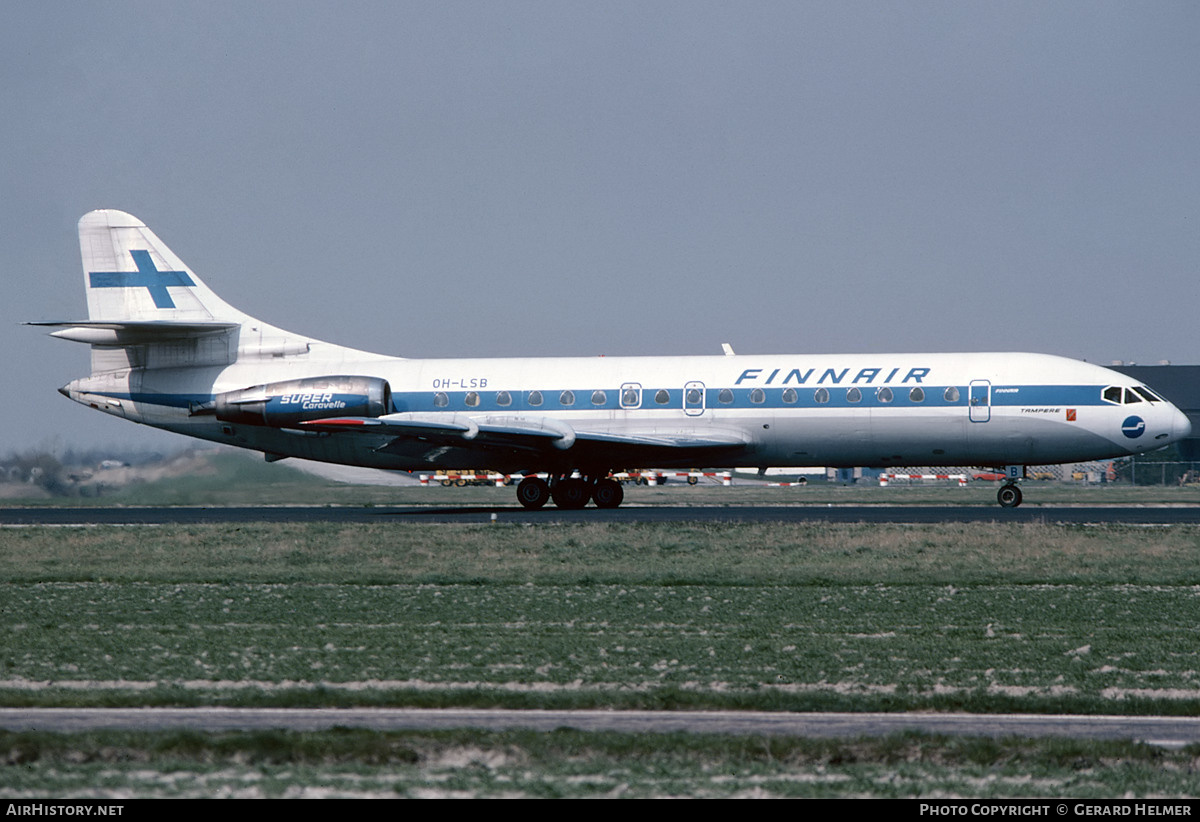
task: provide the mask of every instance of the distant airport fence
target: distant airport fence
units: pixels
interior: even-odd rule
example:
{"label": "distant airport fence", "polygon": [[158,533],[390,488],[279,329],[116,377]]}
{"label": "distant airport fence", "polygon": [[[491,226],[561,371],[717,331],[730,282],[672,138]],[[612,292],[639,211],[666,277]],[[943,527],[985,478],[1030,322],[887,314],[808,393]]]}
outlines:
{"label": "distant airport fence", "polygon": [[[1059,465],[1032,465],[1026,467],[1025,480],[1030,481],[1053,481],[1072,482],[1088,485],[1112,483],[1131,485],[1183,485],[1200,483],[1200,462],[1157,459],[1151,454],[1119,460]],[[998,483],[1004,480],[1003,473],[996,469],[988,468],[969,469],[928,466],[902,468],[879,475],[880,485],[886,485],[901,481],[957,480],[962,473],[967,479],[958,483],[994,481]]]}

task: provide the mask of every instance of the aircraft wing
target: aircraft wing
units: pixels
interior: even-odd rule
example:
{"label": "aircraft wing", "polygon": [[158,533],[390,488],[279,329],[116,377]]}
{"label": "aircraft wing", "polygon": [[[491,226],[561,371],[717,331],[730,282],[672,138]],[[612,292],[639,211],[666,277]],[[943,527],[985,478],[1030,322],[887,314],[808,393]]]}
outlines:
{"label": "aircraft wing", "polygon": [[572,447],[670,451],[681,454],[687,451],[707,451],[739,448],[747,445],[747,439],[741,431],[706,428],[675,431],[598,431],[576,430],[566,423],[553,417],[484,415],[474,417],[460,414],[398,413],[376,417],[342,417],[313,420],[299,423],[307,429],[347,431],[415,438],[447,445],[474,446],[540,451],[565,450]]}
{"label": "aircraft wing", "polygon": [[725,431],[699,430],[695,431],[664,433],[655,432],[651,433],[623,432],[618,433],[581,431],[576,433],[577,441],[583,442],[608,443],[616,445],[679,449],[711,449],[740,447],[749,444],[740,431]]}
{"label": "aircraft wing", "polygon": [[374,434],[389,434],[454,444],[507,442],[515,446],[568,448],[574,442],[575,434],[569,426],[548,417],[475,417],[459,414],[403,412],[375,417],[347,417],[329,418],[300,422],[307,429],[353,431]]}

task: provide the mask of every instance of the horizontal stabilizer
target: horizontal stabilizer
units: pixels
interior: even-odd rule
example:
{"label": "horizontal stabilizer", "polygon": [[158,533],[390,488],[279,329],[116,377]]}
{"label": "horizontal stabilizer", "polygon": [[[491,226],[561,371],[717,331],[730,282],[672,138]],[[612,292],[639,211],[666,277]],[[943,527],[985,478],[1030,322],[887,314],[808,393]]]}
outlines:
{"label": "horizontal stabilizer", "polygon": [[56,328],[61,330],[51,332],[51,336],[72,341],[105,346],[124,346],[190,339],[219,334],[240,327],[240,323],[227,322],[133,321],[122,322],[110,321],[69,321],[65,322],[29,322],[24,324],[32,326]]}

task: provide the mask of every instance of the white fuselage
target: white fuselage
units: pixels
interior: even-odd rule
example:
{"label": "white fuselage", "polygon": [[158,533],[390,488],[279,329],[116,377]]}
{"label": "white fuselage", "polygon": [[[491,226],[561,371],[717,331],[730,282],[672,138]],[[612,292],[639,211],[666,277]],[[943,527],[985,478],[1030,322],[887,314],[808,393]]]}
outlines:
{"label": "white fuselage", "polygon": [[[1187,434],[1187,418],[1168,402],[1105,400],[1105,388],[1135,386],[1131,378],[1098,366],[1049,355],[1017,353],[890,354],[414,360],[371,356],[332,346],[315,345],[310,355],[236,362],[222,369],[168,368],[84,378],[67,387],[81,400],[101,393],[110,401],[101,408],[139,422],[271,454],[403,470],[464,467],[535,471],[570,463],[569,454],[491,454],[468,447],[431,449],[417,440],[410,447],[376,451],[388,438],[218,423],[210,417],[189,415],[189,408],[218,394],[252,385],[334,373],[377,376],[389,381],[394,411],[455,415],[550,416],[578,430],[618,433],[735,432],[745,439],[745,447],[712,454],[705,466],[849,466],[1045,464],[1111,458],[1159,448]],[[654,454],[657,465],[693,465],[696,455]]]}

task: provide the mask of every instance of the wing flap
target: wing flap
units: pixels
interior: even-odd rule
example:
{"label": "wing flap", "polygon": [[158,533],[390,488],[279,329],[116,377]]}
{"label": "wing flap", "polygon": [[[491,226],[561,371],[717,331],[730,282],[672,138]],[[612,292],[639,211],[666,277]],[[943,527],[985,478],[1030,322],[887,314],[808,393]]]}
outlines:
{"label": "wing flap", "polygon": [[426,414],[406,412],[373,417],[340,417],[303,421],[298,424],[310,429],[356,432],[367,434],[405,436],[429,439],[472,440],[479,434],[479,427],[470,417],[454,414]]}
{"label": "wing flap", "polygon": [[649,432],[645,433],[631,432],[577,432],[577,440],[581,442],[610,443],[616,445],[687,450],[701,450],[742,447],[748,444],[748,439],[739,431],[696,430],[680,432]]}
{"label": "wing flap", "polygon": [[701,428],[677,431],[577,431],[563,421],[553,417],[484,415],[474,417],[460,414],[404,412],[375,417],[339,417],[304,421],[299,424],[309,429],[407,437],[454,444],[541,450],[549,449],[566,450],[577,444],[677,451],[707,451],[745,447],[749,441],[743,432],[732,429]]}

